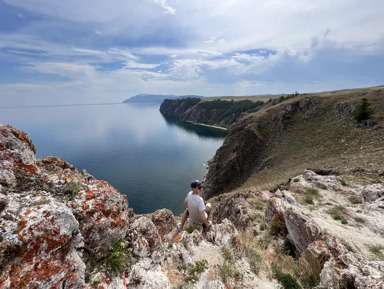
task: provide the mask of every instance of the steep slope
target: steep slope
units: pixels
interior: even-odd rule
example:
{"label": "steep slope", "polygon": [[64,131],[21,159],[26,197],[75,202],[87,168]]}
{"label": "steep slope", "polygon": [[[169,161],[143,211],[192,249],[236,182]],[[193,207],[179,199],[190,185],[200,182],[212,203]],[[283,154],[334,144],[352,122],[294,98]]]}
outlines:
{"label": "steep slope", "polygon": [[[286,180],[291,176],[297,174],[306,169],[334,170],[342,173],[363,172],[374,173],[378,175],[383,174],[384,152],[384,86],[363,89],[302,95],[285,101],[279,104],[257,112],[244,115],[239,121],[232,126],[224,143],[211,161],[205,183],[205,197],[208,198],[236,188],[242,185],[246,187],[253,186],[260,188],[270,188]],[[355,114],[364,97],[373,108],[373,113],[368,120],[358,122],[355,118]]]}

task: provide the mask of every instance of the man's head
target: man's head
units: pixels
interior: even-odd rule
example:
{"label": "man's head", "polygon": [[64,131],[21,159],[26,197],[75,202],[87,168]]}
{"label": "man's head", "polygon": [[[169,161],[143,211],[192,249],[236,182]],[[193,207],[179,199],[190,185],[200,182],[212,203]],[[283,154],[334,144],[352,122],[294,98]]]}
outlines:
{"label": "man's head", "polygon": [[202,182],[201,182],[197,180],[196,180],[191,183],[191,187],[193,191],[201,191],[202,189]]}

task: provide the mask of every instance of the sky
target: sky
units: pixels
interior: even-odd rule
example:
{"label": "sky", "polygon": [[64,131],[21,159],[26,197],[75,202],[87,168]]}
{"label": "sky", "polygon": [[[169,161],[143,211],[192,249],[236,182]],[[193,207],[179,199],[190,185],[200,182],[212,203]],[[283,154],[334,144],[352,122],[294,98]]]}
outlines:
{"label": "sky", "polygon": [[384,0],[323,0],[319,1],[297,0],[125,0],[0,0],[0,106],[73,104],[86,103],[118,103],[137,94],[163,94],[217,96],[233,96],[323,91],[383,85],[384,65]]}

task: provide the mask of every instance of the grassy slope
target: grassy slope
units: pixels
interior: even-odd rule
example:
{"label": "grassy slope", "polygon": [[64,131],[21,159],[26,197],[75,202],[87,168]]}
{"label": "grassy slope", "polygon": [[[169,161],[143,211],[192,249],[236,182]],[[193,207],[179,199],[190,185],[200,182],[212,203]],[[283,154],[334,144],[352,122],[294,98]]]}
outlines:
{"label": "grassy slope", "polygon": [[[308,94],[284,102],[260,112],[249,114],[241,119],[230,132],[226,141],[215,157],[217,167],[216,176],[225,172],[226,160],[236,160],[233,162],[249,168],[246,173],[236,185],[243,187],[254,187],[258,189],[270,189],[307,169],[327,169],[350,174],[359,169],[378,175],[384,171],[384,86],[371,88],[322,93]],[[359,125],[354,118],[353,111],[364,97],[368,99],[372,106],[374,113],[371,119],[372,125],[368,126]],[[242,146],[238,139],[245,138],[241,131],[247,130],[248,138],[250,130],[261,142],[253,150],[249,148],[249,144]],[[306,100],[315,104],[311,107],[297,109],[290,112],[287,108],[291,104],[296,104],[301,100]],[[215,194],[224,192],[215,189],[215,175],[207,176]],[[336,113],[335,106],[343,104],[346,110]],[[241,156],[243,150],[256,155]],[[247,158],[253,163],[245,163]],[[235,159],[243,158],[240,162]],[[232,172],[235,179],[236,172]]]}

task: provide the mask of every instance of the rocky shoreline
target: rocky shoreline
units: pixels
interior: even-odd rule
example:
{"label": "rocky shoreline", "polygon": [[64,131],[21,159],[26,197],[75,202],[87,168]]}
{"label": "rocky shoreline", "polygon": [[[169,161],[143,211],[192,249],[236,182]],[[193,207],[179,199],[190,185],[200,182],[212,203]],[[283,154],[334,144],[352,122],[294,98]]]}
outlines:
{"label": "rocky shoreline", "polygon": [[281,288],[287,279],[302,287],[285,287],[290,288],[384,288],[384,226],[381,222],[384,210],[384,184],[379,181],[363,179],[346,182],[335,175],[320,175],[308,170],[292,179],[285,186],[275,191],[240,190],[234,193],[221,195],[212,199],[214,206],[212,214],[214,224],[205,239],[198,230],[177,232],[176,225],[178,218],[169,209],[161,209],[151,214],[135,215],[129,206],[128,199],[105,181],[97,180],[85,171],[80,172],[72,165],[56,157],[36,159],[34,146],[28,134],[9,126],[0,125],[0,288],[126,288],[176,288]]}

